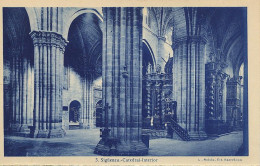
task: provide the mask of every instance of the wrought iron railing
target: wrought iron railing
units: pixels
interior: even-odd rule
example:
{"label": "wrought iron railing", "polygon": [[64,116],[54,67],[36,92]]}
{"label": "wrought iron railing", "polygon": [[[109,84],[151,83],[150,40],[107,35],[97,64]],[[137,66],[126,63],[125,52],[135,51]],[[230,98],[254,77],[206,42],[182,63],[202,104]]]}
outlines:
{"label": "wrought iron railing", "polygon": [[174,130],[172,131],[174,132],[182,139],[185,141],[189,141],[190,139],[190,137],[187,131],[184,129],[175,121],[174,120],[173,118],[170,118],[170,129]]}

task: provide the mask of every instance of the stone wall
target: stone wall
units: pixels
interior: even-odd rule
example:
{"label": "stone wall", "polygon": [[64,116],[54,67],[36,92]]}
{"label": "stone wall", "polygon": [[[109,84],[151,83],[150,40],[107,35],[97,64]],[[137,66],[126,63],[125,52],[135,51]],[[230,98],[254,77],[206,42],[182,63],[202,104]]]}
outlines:
{"label": "stone wall", "polygon": [[[64,78],[64,82],[68,82],[68,86],[65,88],[63,88],[63,114],[62,121],[63,127],[64,129],[68,129],[69,123],[69,113],[70,103],[75,100],[79,102],[81,106],[80,117],[80,121],[81,127],[83,127],[84,119],[88,119],[89,115],[90,117],[91,115],[90,120],[91,118],[89,126],[92,128],[95,127],[94,112],[95,114],[95,103],[93,103],[89,109],[90,113],[88,114],[84,113],[83,110],[87,110],[86,99],[96,98],[96,97],[100,99],[101,94],[96,94],[100,92],[95,93],[95,92],[88,96],[84,98],[84,83],[85,85],[84,78],[83,78],[71,68],[69,67],[68,67],[64,69],[68,71],[68,75]],[[90,86],[93,88],[93,85]],[[96,99],[92,100],[95,101],[95,100]]]}

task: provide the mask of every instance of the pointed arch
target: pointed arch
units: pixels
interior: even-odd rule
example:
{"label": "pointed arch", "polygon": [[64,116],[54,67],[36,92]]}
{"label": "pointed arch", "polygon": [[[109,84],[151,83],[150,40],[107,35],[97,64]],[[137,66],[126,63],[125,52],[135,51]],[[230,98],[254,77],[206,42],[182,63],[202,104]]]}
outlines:
{"label": "pointed arch", "polygon": [[153,64],[151,65],[156,66],[156,61],[154,53],[150,45],[146,39],[142,39],[144,45],[143,44],[143,48],[145,46],[149,51],[150,55],[152,56]]}
{"label": "pointed arch", "polygon": [[99,19],[99,23],[103,22],[103,18],[102,9],[96,8],[82,8],[80,9],[79,9],[74,12],[70,15],[68,17],[68,22],[67,20],[64,24],[64,28],[63,33],[64,38],[68,40],[68,35],[70,26],[75,19],[79,16],[86,13],[91,13],[96,15]]}
{"label": "pointed arch", "polygon": [[41,28],[39,28],[39,24],[37,18],[38,18],[37,15],[37,11],[36,13],[35,8],[31,7],[25,7],[25,9],[28,15],[31,29],[31,31],[37,31]]}

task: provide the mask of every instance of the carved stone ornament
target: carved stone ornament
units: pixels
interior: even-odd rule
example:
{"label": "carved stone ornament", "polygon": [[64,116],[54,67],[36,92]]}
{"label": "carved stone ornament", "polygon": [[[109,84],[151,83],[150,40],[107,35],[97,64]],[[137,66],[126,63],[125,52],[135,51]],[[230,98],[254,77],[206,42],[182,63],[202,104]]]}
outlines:
{"label": "carved stone ornament", "polygon": [[33,43],[35,46],[40,45],[47,45],[54,46],[61,49],[64,53],[65,49],[65,48],[68,42],[59,34],[55,32],[36,31],[32,31],[30,34],[31,38],[33,39]]}

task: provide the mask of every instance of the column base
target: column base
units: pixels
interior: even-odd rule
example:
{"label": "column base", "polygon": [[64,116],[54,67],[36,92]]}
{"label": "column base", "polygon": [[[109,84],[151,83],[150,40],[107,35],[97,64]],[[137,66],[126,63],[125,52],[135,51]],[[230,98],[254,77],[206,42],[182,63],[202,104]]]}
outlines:
{"label": "column base", "polygon": [[90,125],[86,123],[80,123],[80,128],[83,129],[90,129]]}
{"label": "column base", "polygon": [[135,141],[135,142],[126,143],[122,143],[117,146],[117,149],[118,155],[123,156],[143,156],[148,154],[148,149],[146,145],[142,142]]}
{"label": "column base", "polygon": [[20,132],[20,130],[22,125],[20,124],[11,124],[10,130],[12,133],[15,132]]}
{"label": "column base", "polygon": [[97,145],[94,152],[96,154],[107,156],[143,156],[148,154],[148,149],[146,145],[142,142],[141,141],[125,142],[124,141],[122,142],[118,140],[115,138],[102,138],[98,144]]}
{"label": "column base", "polygon": [[35,130],[31,131],[30,136],[33,138],[61,138],[65,136],[66,134],[65,129],[64,131],[61,127],[61,129],[44,130]]}
{"label": "column base", "polygon": [[25,124],[23,125],[21,125],[20,132],[25,132],[30,133],[30,131],[29,126],[31,125]]}
{"label": "column base", "polygon": [[30,137],[30,130],[28,125],[26,124],[21,125],[23,124],[12,124],[10,128],[10,132],[9,132],[11,135],[25,137]]}
{"label": "column base", "polygon": [[207,139],[207,134],[203,131],[198,131],[196,132],[189,132],[190,140],[203,140]]}
{"label": "column base", "polygon": [[80,123],[80,129],[93,129],[97,127],[95,125],[90,123],[91,124],[85,123]]}

